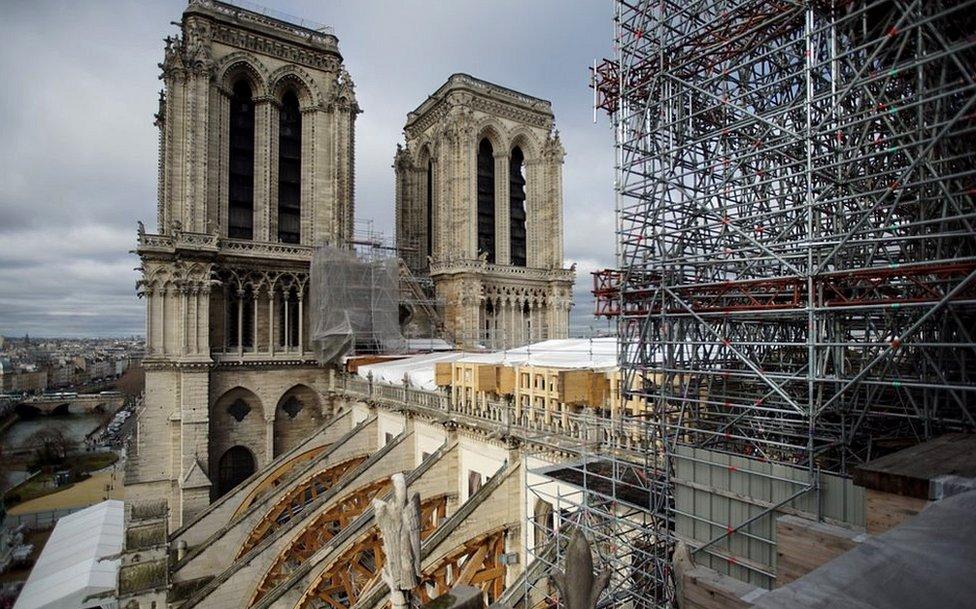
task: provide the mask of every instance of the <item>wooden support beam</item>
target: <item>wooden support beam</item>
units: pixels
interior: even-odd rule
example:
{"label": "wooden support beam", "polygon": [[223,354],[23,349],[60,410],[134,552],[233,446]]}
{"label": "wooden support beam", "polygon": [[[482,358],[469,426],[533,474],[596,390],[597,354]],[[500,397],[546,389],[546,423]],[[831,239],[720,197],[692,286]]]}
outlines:
{"label": "wooden support beam", "polygon": [[795,580],[857,546],[869,536],[865,532],[799,517],[787,515],[779,517],[776,522],[777,560],[775,587],[779,587]]}
{"label": "wooden support beam", "polygon": [[330,488],[347,472],[362,463],[367,457],[363,455],[348,460],[314,474],[284,494],[266,513],[245,540],[237,555],[237,559],[241,557],[303,510],[319,493],[324,492]]}
{"label": "wooden support beam", "polygon": [[686,572],[683,577],[683,601],[681,605],[683,609],[748,609],[766,590],[746,583],[703,566],[699,566]]}
{"label": "wooden support beam", "polygon": [[476,572],[482,567],[482,563],[489,550],[488,545],[482,545],[475,550],[474,554],[470,555],[465,562],[454,584],[469,585]]}

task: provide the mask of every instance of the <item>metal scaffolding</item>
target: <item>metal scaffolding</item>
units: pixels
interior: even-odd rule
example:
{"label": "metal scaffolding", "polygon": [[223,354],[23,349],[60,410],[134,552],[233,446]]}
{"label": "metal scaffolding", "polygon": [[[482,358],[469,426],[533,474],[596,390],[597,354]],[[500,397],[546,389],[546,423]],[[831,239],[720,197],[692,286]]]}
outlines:
{"label": "metal scaffolding", "polygon": [[373,227],[373,220],[357,220],[353,237],[347,243],[360,260],[370,263],[386,262],[394,259],[397,267],[401,331],[410,349],[422,351],[432,347],[438,341],[443,340],[452,345],[458,340],[446,330],[440,311],[445,304],[437,297],[432,280],[428,275],[414,273],[405,262],[418,249],[415,243],[396,242]]}
{"label": "metal scaffolding", "polygon": [[[700,447],[755,461],[805,468],[810,475],[796,495],[818,490],[820,472],[846,473],[857,464],[895,448],[951,430],[976,428],[976,204],[976,2],[882,0],[873,2],[709,0],[695,2],[620,0],[614,2],[615,56],[593,70],[598,106],[610,114],[616,138],[616,180],[619,250],[618,270],[594,276],[597,313],[617,318],[625,386],[649,405],[645,444],[660,450],[651,491],[650,556],[655,581],[634,594],[655,606],[671,606],[675,513],[673,474],[685,447]],[[735,532],[746,534],[757,516],[724,526],[725,532],[692,551],[709,553]]]}

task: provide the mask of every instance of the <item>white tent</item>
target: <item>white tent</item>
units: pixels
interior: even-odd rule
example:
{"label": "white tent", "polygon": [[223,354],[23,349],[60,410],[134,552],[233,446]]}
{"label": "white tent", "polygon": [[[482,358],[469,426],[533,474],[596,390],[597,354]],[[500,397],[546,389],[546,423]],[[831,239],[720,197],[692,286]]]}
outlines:
{"label": "white tent", "polygon": [[97,607],[116,607],[115,594],[108,598],[88,598],[97,594],[115,591],[124,531],[124,505],[122,501],[109,500],[60,518],[52,532],[14,605],[14,609],[81,609]]}

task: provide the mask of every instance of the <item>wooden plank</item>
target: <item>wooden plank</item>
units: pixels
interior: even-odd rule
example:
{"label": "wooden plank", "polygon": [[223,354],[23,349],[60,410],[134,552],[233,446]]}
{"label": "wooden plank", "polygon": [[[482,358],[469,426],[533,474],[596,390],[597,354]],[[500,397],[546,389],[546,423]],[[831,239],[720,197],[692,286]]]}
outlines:
{"label": "wooden plank", "polygon": [[606,401],[609,393],[609,380],[604,374],[595,372],[590,376],[589,399],[589,405],[595,408],[601,408]]}
{"label": "wooden plank", "polygon": [[496,392],[498,383],[498,372],[499,366],[490,364],[479,364],[474,366],[474,372],[473,377],[474,387],[476,391],[485,392]]}
{"label": "wooden plank", "polygon": [[762,589],[722,574],[703,566],[699,566],[686,572],[683,577],[683,607],[690,609],[747,609],[753,605],[754,600],[763,594]]}
{"label": "wooden plank", "polygon": [[606,380],[604,375],[590,370],[560,370],[558,374],[558,397],[559,401],[566,404],[587,405],[593,405],[593,397],[599,394],[600,400],[598,405],[602,405],[605,389],[602,389],[602,385]]}
{"label": "wooden plank", "polygon": [[498,382],[497,391],[499,395],[511,395],[515,393],[516,375],[516,371],[514,367],[506,366],[500,366],[498,372]]}
{"label": "wooden plank", "polygon": [[931,479],[944,475],[956,475],[964,477],[976,477],[976,434],[954,433],[943,436],[879,458],[856,468],[853,476],[855,484],[869,489],[926,500],[930,498],[929,491]]}
{"label": "wooden plank", "polygon": [[487,544],[482,544],[476,551],[465,563],[460,573],[454,583],[454,585],[469,585],[473,576],[482,566],[484,559],[487,554],[489,549]]}
{"label": "wooden plank", "polygon": [[453,364],[449,362],[445,363],[435,363],[435,385],[443,387],[451,386],[452,382],[453,368]]}
{"label": "wooden plank", "polygon": [[865,533],[854,529],[794,516],[788,515],[776,519],[777,565],[775,587],[779,587],[795,580],[857,546],[868,537]]}
{"label": "wooden plank", "polygon": [[884,532],[915,516],[931,502],[922,499],[868,489],[866,495],[866,529],[869,534],[876,535]]}
{"label": "wooden plank", "polygon": [[357,356],[349,358],[346,362],[346,368],[349,373],[356,374],[360,366],[403,359],[406,356],[374,355],[368,355],[366,356]]}

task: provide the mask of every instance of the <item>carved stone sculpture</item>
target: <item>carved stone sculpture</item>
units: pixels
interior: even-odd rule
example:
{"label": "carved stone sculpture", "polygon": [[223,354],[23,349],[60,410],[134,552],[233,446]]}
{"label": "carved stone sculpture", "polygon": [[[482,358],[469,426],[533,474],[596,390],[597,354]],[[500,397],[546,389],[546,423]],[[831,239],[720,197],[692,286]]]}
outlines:
{"label": "carved stone sculpture", "polygon": [[389,586],[392,606],[395,609],[401,609],[409,606],[410,591],[420,584],[421,571],[420,518],[420,501],[419,494],[415,493],[408,499],[405,479],[402,473],[397,473],[392,478],[394,493],[392,501],[373,500],[374,513],[381,535],[386,558],[381,574],[383,581]]}
{"label": "carved stone sculpture", "polygon": [[610,571],[606,570],[598,575],[594,575],[592,555],[589,543],[581,532],[577,530],[573,534],[566,552],[564,572],[555,571],[550,577],[559,592],[560,598],[566,609],[594,609],[602,592],[609,582]]}

